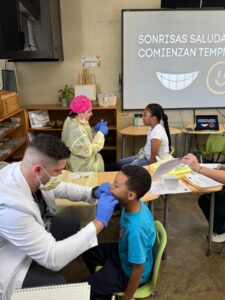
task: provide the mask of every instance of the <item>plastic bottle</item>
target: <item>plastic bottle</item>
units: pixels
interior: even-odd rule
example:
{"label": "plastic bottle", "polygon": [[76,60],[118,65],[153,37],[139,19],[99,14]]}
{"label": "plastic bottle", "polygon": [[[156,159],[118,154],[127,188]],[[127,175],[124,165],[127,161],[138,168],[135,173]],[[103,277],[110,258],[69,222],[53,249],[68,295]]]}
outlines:
{"label": "plastic bottle", "polygon": [[138,126],[138,114],[134,114],[134,126]]}

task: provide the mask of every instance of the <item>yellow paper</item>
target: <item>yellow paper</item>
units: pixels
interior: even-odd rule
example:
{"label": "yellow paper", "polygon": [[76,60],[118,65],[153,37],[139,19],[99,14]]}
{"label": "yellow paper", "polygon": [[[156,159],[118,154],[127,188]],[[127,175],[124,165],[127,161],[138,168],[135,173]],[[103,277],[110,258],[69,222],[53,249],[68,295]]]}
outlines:
{"label": "yellow paper", "polygon": [[[187,174],[192,172],[191,168],[189,166],[181,164],[178,164],[176,167],[169,172],[164,175],[169,176],[178,176],[183,174]],[[161,163],[160,162],[156,162],[156,163],[150,165],[151,169],[155,172]]]}

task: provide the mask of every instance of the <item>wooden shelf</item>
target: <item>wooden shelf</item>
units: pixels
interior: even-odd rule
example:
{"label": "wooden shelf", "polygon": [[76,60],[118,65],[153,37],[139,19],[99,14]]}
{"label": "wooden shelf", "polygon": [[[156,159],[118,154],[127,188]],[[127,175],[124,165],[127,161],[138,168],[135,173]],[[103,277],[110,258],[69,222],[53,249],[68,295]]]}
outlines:
{"label": "wooden shelf", "polygon": [[[0,119],[0,127],[3,127],[4,127],[4,123],[12,123],[8,125],[12,127],[10,127],[3,131],[0,135],[0,142],[1,140],[0,149],[0,161],[8,160],[12,161],[15,160],[22,159],[26,147],[27,141],[27,133],[25,121],[25,110],[20,108],[13,113],[8,114],[8,115],[3,118]],[[19,120],[21,121],[17,123],[19,124],[14,124],[11,119],[12,117],[21,119]],[[1,122],[3,122],[2,126],[1,126]]]}
{"label": "wooden shelf", "polygon": [[105,150],[107,151],[108,150],[116,150],[116,147],[114,146],[106,146],[102,149]]}
{"label": "wooden shelf", "polygon": [[[103,119],[108,122],[109,132],[107,136],[106,135],[105,145],[101,152],[103,157],[104,161],[109,160],[109,157],[112,157],[112,161],[109,162],[115,163],[117,160],[117,107],[115,106],[106,107],[94,106],[92,112],[93,110],[93,115],[90,120],[90,125],[93,126],[98,122]],[[64,122],[67,116],[68,112],[68,108],[57,105],[34,105],[25,107],[26,113],[26,124],[28,132],[33,134],[37,134],[38,132],[42,132],[51,133],[56,135],[61,136],[62,128],[52,128],[48,127],[36,128],[31,128],[29,120],[29,111],[40,110],[47,110],[49,115],[50,121],[60,120]]]}
{"label": "wooden shelf", "polygon": [[5,116],[1,118],[0,117],[0,122],[1,122],[11,117],[16,116],[14,115],[20,113],[24,111],[25,110],[21,108],[21,109],[16,110],[16,111]]}
{"label": "wooden shelf", "polygon": [[5,133],[0,134],[0,140],[7,136],[8,135],[12,133],[19,128],[23,127],[21,126],[23,125],[19,125],[8,129],[3,132]]}
{"label": "wooden shelf", "polygon": [[[9,140],[9,142],[6,142],[4,145],[4,149],[2,150],[6,150],[10,151],[6,154],[1,154],[1,151],[0,154],[0,161],[3,161],[9,158],[10,157],[19,149],[24,145],[25,145],[27,141],[25,137],[23,139],[23,137],[21,138],[13,138]],[[17,144],[16,143],[14,147],[13,145],[12,147],[11,142],[17,140],[20,139]],[[10,144],[8,143],[10,142]]]}
{"label": "wooden shelf", "polygon": [[39,132],[53,132],[51,131],[61,132],[62,130],[62,128],[54,128],[42,127],[40,128],[28,128],[28,131],[31,132],[36,132],[34,131]]}

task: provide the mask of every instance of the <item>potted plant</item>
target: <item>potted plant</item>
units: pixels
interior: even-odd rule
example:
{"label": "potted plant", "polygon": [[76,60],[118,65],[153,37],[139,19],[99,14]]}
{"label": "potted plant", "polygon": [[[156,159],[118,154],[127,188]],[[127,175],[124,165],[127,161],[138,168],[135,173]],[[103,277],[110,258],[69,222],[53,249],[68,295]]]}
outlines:
{"label": "potted plant", "polygon": [[74,89],[70,87],[66,84],[64,88],[59,90],[58,92],[59,98],[59,102],[61,102],[62,106],[67,107],[70,103],[70,102],[74,96]]}

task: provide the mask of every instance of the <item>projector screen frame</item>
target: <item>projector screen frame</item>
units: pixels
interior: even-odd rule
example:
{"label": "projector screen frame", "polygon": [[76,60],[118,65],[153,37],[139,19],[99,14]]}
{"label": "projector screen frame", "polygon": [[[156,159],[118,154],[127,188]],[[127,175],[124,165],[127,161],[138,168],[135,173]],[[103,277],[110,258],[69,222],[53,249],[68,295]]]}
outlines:
{"label": "projector screen frame", "polygon": [[[122,111],[140,111],[144,109],[144,107],[136,108],[129,108],[125,107],[124,102],[124,14],[128,12],[136,12],[149,11],[153,12],[157,11],[164,12],[175,12],[173,11],[180,12],[187,12],[189,13],[197,11],[224,11],[224,15],[225,13],[225,8],[221,7],[201,7],[203,8],[198,7],[184,8],[185,7],[180,8],[176,8],[146,9],[122,9],[121,12],[121,75],[119,79],[119,83],[121,88],[121,97]],[[214,106],[216,107],[209,106],[205,106],[197,107],[199,106],[189,107],[184,107],[180,106],[174,107],[167,107],[163,106],[164,109],[169,110],[174,110],[179,109],[186,110],[207,109],[221,109],[225,108],[225,100],[224,102],[224,106]],[[157,101],[153,101],[151,102],[156,102],[160,104],[160,101],[155,100]],[[224,60],[225,62],[225,58],[224,56]],[[225,98],[225,93],[224,96]]]}

